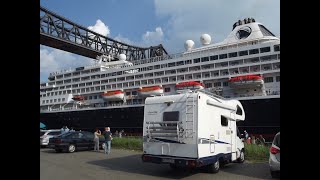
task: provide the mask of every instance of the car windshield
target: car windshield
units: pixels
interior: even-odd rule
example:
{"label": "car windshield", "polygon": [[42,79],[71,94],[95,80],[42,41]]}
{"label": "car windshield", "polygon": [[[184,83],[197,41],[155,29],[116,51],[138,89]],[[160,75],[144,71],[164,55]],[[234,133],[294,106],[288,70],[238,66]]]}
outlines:
{"label": "car windshield", "polygon": [[273,144],[280,148],[280,133],[276,135],[274,139]]}
{"label": "car windshield", "polygon": [[60,131],[56,131],[52,132],[49,132],[48,135],[59,135],[60,133]]}

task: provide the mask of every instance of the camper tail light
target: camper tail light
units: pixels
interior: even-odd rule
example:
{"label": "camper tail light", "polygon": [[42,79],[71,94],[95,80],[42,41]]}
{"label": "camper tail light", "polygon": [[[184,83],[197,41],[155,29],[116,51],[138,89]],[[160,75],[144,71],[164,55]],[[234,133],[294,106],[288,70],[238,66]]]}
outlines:
{"label": "camper tail light", "polygon": [[186,163],[187,166],[190,167],[196,167],[196,161],[194,160],[188,160]]}
{"label": "camper tail light", "polygon": [[151,157],[149,156],[143,155],[142,158],[143,161],[150,161],[151,159]]}
{"label": "camper tail light", "polygon": [[280,152],[280,150],[272,146],[270,149],[270,153],[272,154],[276,154]]}

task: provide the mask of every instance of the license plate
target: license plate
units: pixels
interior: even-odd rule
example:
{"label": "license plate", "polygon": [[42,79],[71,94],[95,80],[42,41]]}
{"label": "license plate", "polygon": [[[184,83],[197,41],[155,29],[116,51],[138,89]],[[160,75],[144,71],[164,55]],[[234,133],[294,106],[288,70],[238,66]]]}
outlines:
{"label": "license plate", "polygon": [[162,162],[165,163],[174,163],[174,159],[162,159]]}

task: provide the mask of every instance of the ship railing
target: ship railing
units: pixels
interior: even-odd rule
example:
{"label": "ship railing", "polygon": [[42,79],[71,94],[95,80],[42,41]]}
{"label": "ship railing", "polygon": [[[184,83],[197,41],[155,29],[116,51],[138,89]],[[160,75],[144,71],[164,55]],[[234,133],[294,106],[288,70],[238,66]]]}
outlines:
{"label": "ship railing", "polygon": [[277,41],[277,39],[273,38],[256,38],[254,39],[247,40],[240,42],[232,43],[228,43],[220,45],[204,47],[197,49],[191,50],[184,53],[184,56],[188,54],[194,55],[195,54],[206,54],[209,52],[219,51],[224,50],[236,48],[248,46],[256,44],[259,44],[266,41],[275,40]]}
{"label": "ship railing", "polygon": [[135,105],[144,104],[143,102],[129,102],[127,103],[114,103],[106,105],[101,103],[102,104],[98,104],[94,106],[84,106],[68,107],[64,107],[64,106],[60,108],[41,109],[39,110],[43,112],[52,111],[63,111],[68,110],[85,109],[95,109],[103,107],[115,107]]}

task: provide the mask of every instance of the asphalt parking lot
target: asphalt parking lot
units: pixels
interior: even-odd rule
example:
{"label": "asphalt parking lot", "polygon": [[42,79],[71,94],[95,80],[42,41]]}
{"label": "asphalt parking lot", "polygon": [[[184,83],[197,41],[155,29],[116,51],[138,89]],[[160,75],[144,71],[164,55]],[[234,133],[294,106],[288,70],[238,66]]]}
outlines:
{"label": "asphalt parking lot", "polygon": [[267,162],[263,163],[254,163],[246,162],[242,164],[233,163],[221,168],[219,173],[213,174],[208,173],[203,170],[194,170],[190,171],[184,170],[175,171],[170,169],[169,165],[161,164],[143,163],[141,160],[141,152],[116,149],[112,149],[110,156],[108,158],[103,152],[83,151],[72,153],[57,153],[51,149],[44,148],[40,150],[40,180],[54,180],[58,179],[79,180],[107,180],[114,179],[118,180],[125,179],[125,180],[132,179],[146,180],[153,179],[197,179],[206,180],[219,179],[223,180],[230,179],[271,179]]}

